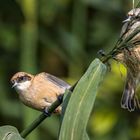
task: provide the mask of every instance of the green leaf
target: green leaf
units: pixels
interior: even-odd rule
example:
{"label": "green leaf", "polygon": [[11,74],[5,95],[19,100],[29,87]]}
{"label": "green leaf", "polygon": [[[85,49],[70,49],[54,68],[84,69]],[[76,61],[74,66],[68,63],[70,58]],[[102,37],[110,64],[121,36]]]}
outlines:
{"label": "green leaf", "polygon": [[6,125],[7,126],[4,126],[0,127],[0,140],[24,140],[20,135],[18,132],[18,131],[15,127]]}
{"label": "green leaf", "polygon": [[59,138],[59,140],[87,140],[89,139],[86,131],[87,124],[90,116],[91,110],[92,110],[95,99],[100,82],[101,82],[106,71],[106,67],[99,59],[95,59],[91,64],[86,72],[82,77],[75,88],[73,93],[72,94],[66,109],[61,126]]}
{"label": "green leaf", "polygon": [[61,119],[62,121],[65,113],[65,111],[66,109],[70,98],[71,96],[71,94],[72,92],[68,90],[66,90],[63,98],[62,107]]}

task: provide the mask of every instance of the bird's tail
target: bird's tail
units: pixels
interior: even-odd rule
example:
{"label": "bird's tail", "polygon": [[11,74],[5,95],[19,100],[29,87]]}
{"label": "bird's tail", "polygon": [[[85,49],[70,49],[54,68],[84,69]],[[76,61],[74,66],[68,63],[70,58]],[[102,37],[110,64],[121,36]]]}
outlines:
{"label": "bird's tail", "polygon": [[139,106],[139,102],[137,96],[135,94],[135,88],[136,88],[135,84],[131,81],[130,80],[132,79],[127,79],[127,80],[124,91],[122,96],[121,103],[121,107],[125,109],[129,109],[127,110],[130,111],[130,112],[135,110],[135,108],[139,108],[140,104]]}

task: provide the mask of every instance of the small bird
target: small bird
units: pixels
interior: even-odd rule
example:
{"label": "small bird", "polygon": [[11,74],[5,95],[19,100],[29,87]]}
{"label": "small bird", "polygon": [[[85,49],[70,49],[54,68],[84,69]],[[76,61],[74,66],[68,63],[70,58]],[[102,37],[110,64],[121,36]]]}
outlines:
{"label": "small bird", "polygon": [[[43,72],[36,75],[29,74],[24,72],[19,72],[15,74],[11,79],[12,86],[17,92],[21,101],[26,105],[30,107],[40,111],[44,111],[47,114],[48,109],[52,104],[54,102],[58,99],[60,95],[64,94],[65,90],[70,88],[71,86],[62,80],[50,74]],[[61,106],[60,106],[53,112],[60,114],[61,112]]]}
{"label": "small bird", "polygon": [[[121,49],[120,53],[118,53],[114,58],[121,62],[125,65],[127,69],[127,73],[126,82],[124,90],[121,101],[121,107],[128,110],[130,112],[135,110],[135,108],[140,108],[139,102],[137,96],[135,95],[136,89],[137,88],[140,81],[140,33],[139,33],[135,35],[123,49]],[[135,8],[128,12],[128,17],[124,22],[120,36],[120,38],[117,45],[119,44],[127,37],[140,27],[140,8]],[[118,48],[117,48],[118,50],[120,49]]]}

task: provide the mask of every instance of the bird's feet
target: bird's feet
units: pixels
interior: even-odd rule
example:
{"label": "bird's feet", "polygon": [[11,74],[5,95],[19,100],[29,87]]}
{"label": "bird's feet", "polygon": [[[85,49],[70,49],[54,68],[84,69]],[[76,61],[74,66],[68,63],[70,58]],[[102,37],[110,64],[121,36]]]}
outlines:
{"label": "bird's feet", "polygon": [[57,97],[57,98],[60,103],[62,103],[63,99],[63,94],[62,94]]}
{"label": "bird's feet", "polygon": [[51,114],[48,110],[48,108],[45,108],[44,112],[45,116],[50,117],[51,115]]}

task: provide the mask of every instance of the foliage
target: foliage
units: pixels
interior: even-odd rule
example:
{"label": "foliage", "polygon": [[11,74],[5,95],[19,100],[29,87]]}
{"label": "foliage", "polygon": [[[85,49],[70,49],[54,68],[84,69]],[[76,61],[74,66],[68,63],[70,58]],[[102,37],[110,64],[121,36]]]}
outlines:
{"label": "foliage", "polygon": [[61,126],[59,138],[59,140],[66,140],[64,139],[71,140],[89,140],[86,130],[87,124],[95,99],[100,82],[103,78],[104,73],[105,75],[106,70],[106,66],[101,62],[97,59],[95,59],[90,66],[87,71],[82,77],[78,83],[78,84],[74,90],[68,103],[63,119]]}
{"label": "foliage", "polygon": [[[69,94],[72,94],[70,101],[68,99],[67,102],[68,106],[66,108],[64,105],[67,105],[65,104],[62,105],[66,110],[64,114],[64,115],[61,126],[59,138],[60,140],[71,139],[80,139],[87,140],[89,139],[86,130],[87,124],[95,99],[96,95],[100,82],[102,79],[106,71],[106,67],[101,61],[97,59],[92,62],[92,63],[85,74],[82,77],[75,88],[73,93],[68,93],[67,96],[69,96]],[[6,126],[1,128],[1,130],[0,137],[1,135],[3,140],[3,138],[12,139],[17,138],[20,136],[15,129],[10,126]],[[21,136],[24,138],[43,121],[46,117],[43,113],[30,125],[30,126],[21,133]],[[49,109],[49,113],[52,113],[59,104],[60,106],[60,101],[56,101]],[[64,98],[67,99],[67,97]]]}
{"label": "foliage", "polygon": [[0,128],[0,139],[3,140],[23,140],[25,139],[21,138],[16,128],[11,126],[3,126],[1,127]]}
{"label": "foliage", "polygon": [[[33,0],[7,0],[3,1],[0,1],[0,126],[3,126],[7,124],[14,126],[21,132],[26,127],[34,120],[38,112],[28,108],[21,104],[17,97],[14,90],[10,86],[9,80],[13,74],[19,71],[26,71],[32,73],[37,73],[43,71],[45,71],[55,75],[67,81],[72,84],[80,78],[90,63],[97,55],[98,50],[103,49],[107,52],[113,48],[115,43],[118,38],[121,27],[126,14],[132,7],[132,1],[122,0],[113,1],[111,0],[106,1],[104,0],[78,0],[74,1],[70,0],[39,0],[41,1]],[[139,111],[137,111],[130,113],[120,108],[120,103],[121,95],[123,91],[124,77],[119,75],[125,75],[125,68],[121,65],[117,64],[113,61],[111,64],[112,69],[110,73],[108,73],[97,95],[94,110],[91,114],[87,128],[90,138],[96,140],[111,140],[115,138],[117,140],[125,140],[140,139],[139,131],[140,127]],[[45,121],[25,139],[36,140],[41,139],[56,140],[58,135],[60,123],[59,117],[54,115]]]}

